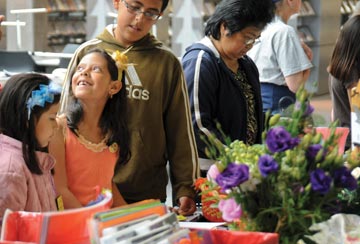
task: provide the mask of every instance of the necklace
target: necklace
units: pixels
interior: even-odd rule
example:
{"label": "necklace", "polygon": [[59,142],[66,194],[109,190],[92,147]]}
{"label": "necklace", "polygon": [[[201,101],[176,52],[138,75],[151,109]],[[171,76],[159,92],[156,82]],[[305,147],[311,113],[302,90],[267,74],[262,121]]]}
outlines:
{"label": "necklace", "polygon": [[78,136],[78,141],[88,149],[94,152],[101,152],[109,147],[107,145],[106,143],[109,137],[107,134],[99,143],[94,143],[88,140],[81,134],[80,134],[78,130],[75,130],[75,131]]}
{"label": "necklace", "polygon": [[239,68],[236,73],[231,70],[230,70],[233,76],[236,81],[244,81],[245,79],[246,74],[245,73],[241,68]]}

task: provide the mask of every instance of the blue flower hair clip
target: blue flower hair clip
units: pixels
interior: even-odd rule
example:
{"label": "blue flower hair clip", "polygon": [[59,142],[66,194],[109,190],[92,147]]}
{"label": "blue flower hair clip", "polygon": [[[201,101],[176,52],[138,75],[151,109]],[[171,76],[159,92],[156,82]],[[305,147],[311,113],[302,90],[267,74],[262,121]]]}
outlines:
{"label": "blue flower hair clip", "polygon": [[28,99],[27,103],[28,115],[28,121],[30,118],[31,112],[32,110],[35,106],[39,106],[43,107],[45,106],[45,102],[52,103],[54,100],[54,95],[61,94],[62,89],[61,85],[53,81],[51,81],[49,85],[40,84],[40,88],[41,89],[32,91],[32,96]]}

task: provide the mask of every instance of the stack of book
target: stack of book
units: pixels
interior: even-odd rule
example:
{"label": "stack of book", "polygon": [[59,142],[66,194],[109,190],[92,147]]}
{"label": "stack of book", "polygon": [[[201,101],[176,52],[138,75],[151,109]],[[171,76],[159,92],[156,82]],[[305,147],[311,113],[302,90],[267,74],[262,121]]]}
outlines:
{"label": "stack of book", "polygon": [[158,243],[163,244],[178,243],[183,240],[191,244],[191,238],[189,229],[180,228],[176,214],[168,212],[166,205],[157,200],[146,200],[140,202],[96,213],[89,221],[89,228],[90,238],[92,243],[111,244],[115,243],[122,244],[127,244],[140,243],[144,244],[149,243]]}

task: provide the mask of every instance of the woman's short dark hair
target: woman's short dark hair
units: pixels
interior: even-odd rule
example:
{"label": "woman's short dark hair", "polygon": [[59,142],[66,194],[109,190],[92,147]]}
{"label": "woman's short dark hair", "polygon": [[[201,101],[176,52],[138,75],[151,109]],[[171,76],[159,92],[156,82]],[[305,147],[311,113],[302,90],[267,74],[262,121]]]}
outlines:
{"label": "woman's short dark hair", "polygon": [[42,174],[42,172],[37,158],[35,152],[37,150],[45,150],[41,148],[37,140],[35,131],[36,123],[42,114],[48,110],[52,105],[58,103],[60,99],[60,93],[56,95],[54,93],[54,99],[52,103],[45,102],[45,107],[38,106],[34,106],[31,111],[31,115],[28,120],[28,115],[27,102],[32,95],[32,91],[40,89],[40,84],[49,85],[50,79],[46,76],[34,73],[25,73],[11,76],[0,93],[0,133],[1,133],[22,142],[22,149],[25,162],[30,171],[35,174]]}
{"label": "woman's short dark hair", "polygon": [[251,26],[257,27],[261,30],[273,19],[275,11],[275,6],[272,0],[222,0],[216,7],[215,12],[211,15],[206,24],[205,29],[205,36],[211,36],[219,41],[220,37],[220,28],[223,23],[228,30],[230,35],[240,31],[245,28]]}
{"label": "woman's short dark hair", "polygon": [[355,15],[348,20],[343,26],[341,30],[338,38],[336,42],[332,56],[330,62],[330,74],[345,84],[350,84],[356,81],[360,78],[360,47],[359,43],[360,37],[360,15]]}
{"label": "woman's short dark hair", "polygon": [[[112,98],[107,100],[102,114],[100,120],[100,127],[103,134],[111,133],[107,145],[109,146],[114,143],[118,144],[120,148],[118,158],[117,165],[128,161],[130,157],[129,138],[126,115],[127,105],[125,78],[125,73],[123,70],[121,82],[122,84],[122,89],[117,93],[112,96]],[[83,115],[83,110],[81,102],[75,98],[70,86],[68,110],[67,112],[66,110],[68,127],[76,134],[75,130],[77,130]],[[107,65],[112,81],[118,80],[118,69],[115,62],[107,52],[99,48],[95,48],[88,50],[84,56],[93,53],[97,53],[104,57],[107,61]]]}

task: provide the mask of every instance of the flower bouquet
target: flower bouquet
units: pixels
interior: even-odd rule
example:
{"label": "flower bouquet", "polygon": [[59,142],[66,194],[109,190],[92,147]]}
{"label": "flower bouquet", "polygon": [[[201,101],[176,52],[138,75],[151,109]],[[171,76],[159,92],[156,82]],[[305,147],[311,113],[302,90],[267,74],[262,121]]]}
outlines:
{"label": "flower bouquet", "polygon": [[[275,232],[280,235],[280,243],[296,243],[299,239],[306,240],[306,236],[313,233],[308,229],[312,224],[327,220],[335,213],[342,212],[353,204],[358,184],[357,180],[351,173],[352,168],[356,167],[357,160],[352,160],[345,168],[345,162],[350,154],[340,155],[338,152],[337,137],[335,133],[336,123],[330,125],[331,132],[329,137],[325,140],[314,129],[311,115],[314,110],[308,102],[311,95],[302,86],[296,95],[296,102],[293,107],[291,117],[285,119],[276,114],[269,119],[268,127],[263,131],[263,144],[247,145],[240,141],[227,141],[225,146],[218,138],[211,136],[206,139],[208,156],[216,160],[215,164],[210,167],[207,179],[199,185],[206,184],[206,190],[202,190],[202,194],[206,194],[210,191],[218,190],[222,195],[213,206],[221,211],[223,219],[228,222],[230,228],[252,231]],[[212,196],[211,200],[217,197]]]}

